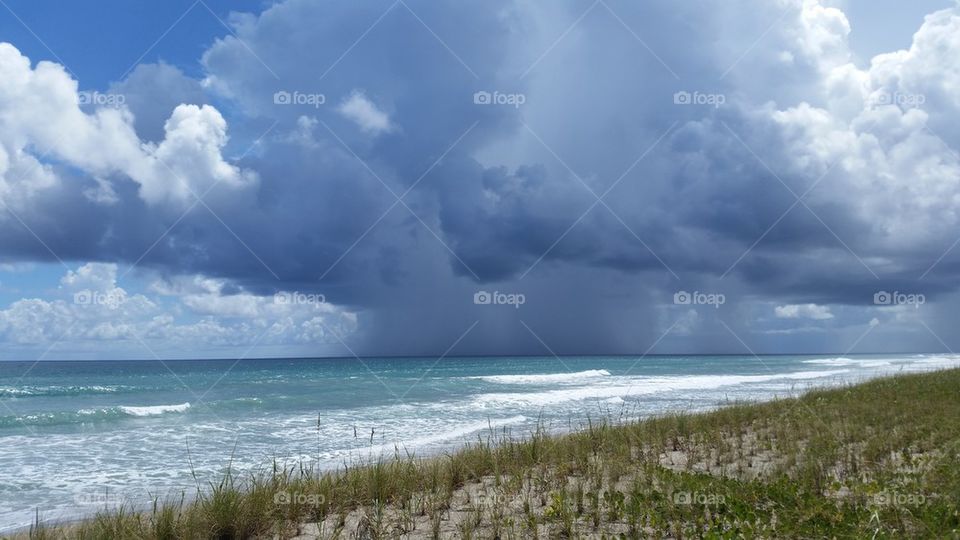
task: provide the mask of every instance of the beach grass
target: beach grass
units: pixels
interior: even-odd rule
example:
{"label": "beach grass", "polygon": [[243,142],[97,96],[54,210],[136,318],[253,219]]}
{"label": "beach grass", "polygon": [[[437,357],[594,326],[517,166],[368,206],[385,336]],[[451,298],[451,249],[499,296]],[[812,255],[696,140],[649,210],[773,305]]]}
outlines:
{"label": "beach grass", "polygon": [[402,449],[371,463],[320,473],[305,466],[276,464],[265,471],[243,475],[228,471],[217,484],[197,486],[197,493],[157,502],[150,508],[112,510],[73,524],[38,524],[18,536],[37,538],[115,539],[294,538],[960,538],[960,369],[920,374],[899,375],[762,403],[734,403],[703,414],[674,413],[646,420],[584,419],[582,428],[564,435],[549,434],[542,428],[523,437],[499,429],[450,454],[425,458],[408,455]]}

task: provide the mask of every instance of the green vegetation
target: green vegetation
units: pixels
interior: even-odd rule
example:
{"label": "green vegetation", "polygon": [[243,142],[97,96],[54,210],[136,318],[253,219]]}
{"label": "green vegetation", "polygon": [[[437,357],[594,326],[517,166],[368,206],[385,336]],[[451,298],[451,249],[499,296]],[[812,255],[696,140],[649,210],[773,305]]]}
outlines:
{"label": "green vegetation", "polygon": [[563,436],[549,436],[541,430],[520,441],[503,432],[443,457],[423,459],[398,454],[381,462],[321,475],[301,467],[281,468],[240,480],[229,472],[219,484],[203,489],[195,500],[160,501],[148,511],[123,510],[104,514],[74,525],[33,527],[30,538],[290,538],[563,538],[960,538],[960,369],[925,374],[896,376],[837,389],[812,391],[798,398],[758,404],[734,404],[706,414],[676,414],[638,422],[586,421],[582,430]]}

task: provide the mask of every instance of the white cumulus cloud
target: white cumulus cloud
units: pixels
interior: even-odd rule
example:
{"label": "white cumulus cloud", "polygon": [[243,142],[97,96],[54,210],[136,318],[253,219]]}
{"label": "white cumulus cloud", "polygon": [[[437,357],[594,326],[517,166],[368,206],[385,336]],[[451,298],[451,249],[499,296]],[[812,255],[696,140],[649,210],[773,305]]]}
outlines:
{"label": "white cumulus cloud", "polygon": [[19,346],[57,347],[48,356],[55,357],[60,350],[75,352],[109,344],[113,349],[127,347],[133,356],[149,356],[152,348],[207,346],[276,346],[281,347],[337,344],[357,329],[357,315],[325,301],[321,295],[287,294],[284,298],[293,300],[278,302],[274,296],[260,296],[245,292],[224,292],[225,282],[201,276],[182,276],[155,281],[145,293],[131,293],[118,285],[118,265],[111,263],[88,263],[66,273],[60,280],[59,294],[49,298],[22,298],[0,309],[0,341]]}
{"label": "white cumulus cloud", "polygon": [[[60,64],[40,61],[35,67],[10,43],[0,43],[0,158],[0,197],[21,206],[37,191],[51,188],[59,182],[54,169],[37,158],[34,152],[41,152],[98,178],[100,193],[110,195],[107,178],[126,177],[139,184],[141,197],[149,204],[189,202],[213,183],[221,182],[236,188],[255,182],[257,178],[253,172],[242,170],[224,161],[221,152],[227,141],[226,121],[213,106],[178,105],[165,125],[165,138],[157,144],[141,142],[133,127],[133,116],[119,98],[113,99],[110,106],[97,106],[89,113],[81,109],[77,81],[73,80]],[[111,197],[93,197],[109,202]]]}
{"label": "white cumulus cloud", "polygon": [[775,314],[777,318],[793,319],[804,318],[816,320],[825,320],[834,318],[834,316],[830,311],[829,306],[823,306],[811,303],[806,304],[790,304],[775,307]]}
{"label": "white cumulus cloud", "polygon": [[338,108],[339,113],[354,122],[364,131],[373,135],[377,135],[388,132],[393,130],[389,117],[386,113],[381,110],[360,91],[354,91],[346,98]]}

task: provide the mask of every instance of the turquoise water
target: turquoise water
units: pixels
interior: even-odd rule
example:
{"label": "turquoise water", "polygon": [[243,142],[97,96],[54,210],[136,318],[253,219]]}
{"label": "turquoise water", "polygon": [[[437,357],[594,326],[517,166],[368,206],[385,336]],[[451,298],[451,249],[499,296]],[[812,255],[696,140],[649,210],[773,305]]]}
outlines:
{"label": "turquoise water", "polygon": [[39,508],[42,519],[76,518],[119,503],[144,504],[153,498],[194,492],[197,474],[202,486],[219,477],[231,460],[234,470],[254,471],[275,459],[292,464],[300,460],[326,468],[395,453],[395,447],[428,455],[483,436],[491,428],[521,436],[542,419],[550,430],[566,431],[592,416],[640,417],[669,410],[705,410],[731,400],[760,400],[891,373],[960,366],[960,357],[937,355],[855,356],[838,358],[829,356],[553,357],[323,359],[207,361],[0,362],[0,531],[29,525]]}

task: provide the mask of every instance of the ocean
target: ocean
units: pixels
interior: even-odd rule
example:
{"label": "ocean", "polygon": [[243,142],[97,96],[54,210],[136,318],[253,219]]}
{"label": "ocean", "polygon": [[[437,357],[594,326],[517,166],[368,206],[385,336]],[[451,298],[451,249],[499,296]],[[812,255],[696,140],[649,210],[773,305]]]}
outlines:
{"label": "ocean", "polygon": [[635,418],[671,411],[703,411],[732,401],[763,400],[894,373],[926,371],[960,366],[960,355],[919,355],[777,356],[671,356],[408,358],[148,361],[0,362],[0,532],[30,525],[39,510],[40,519],[59,520],[81,517],[118,504],[145,505],[155,498],[193,496],[197,487],[219,479],[228,466],[240,473],[268,470],[274,461],[291,465],[301,463],[328,469],[401,453],[434,454],[489,435],[489,430],[521,437],[540,424],[553,431],[565,431],[602,417]]}

